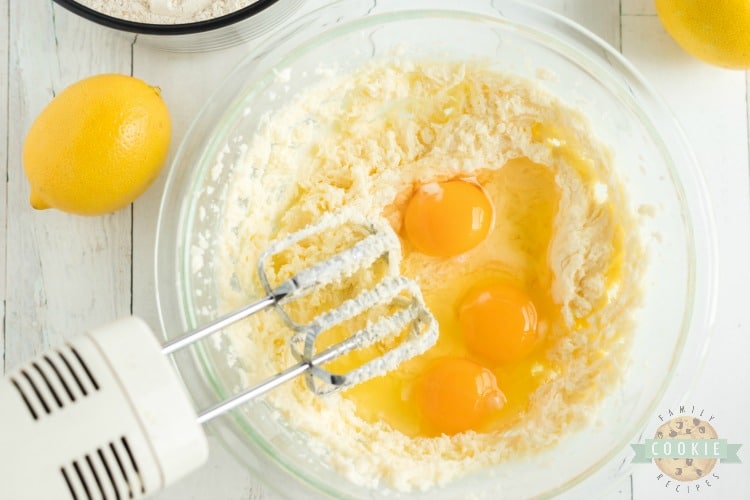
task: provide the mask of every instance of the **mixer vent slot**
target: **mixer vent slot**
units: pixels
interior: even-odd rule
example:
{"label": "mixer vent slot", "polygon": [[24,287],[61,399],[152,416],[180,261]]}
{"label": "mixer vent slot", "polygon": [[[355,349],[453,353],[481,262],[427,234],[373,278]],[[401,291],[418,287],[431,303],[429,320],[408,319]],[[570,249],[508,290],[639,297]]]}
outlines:
{"label": "mixer vent slot", "polygon": [[87,365],[81,357],[78,352],[75,348],[69,345],[69,347],[73,354],[80,364],[93,386],[95,390],[99,391],[99,386],[95,378],[94,378]]}
{"label": "mixer vent slot", "polygon": [[119,440],[109,442],[106,446],[98,448],[95,453],[85,455],[82,460],[74,460],[69,464],[60,468],[60,472],[69,491],[71,500],[91,500],[95,499],[112,500],[136,499],[144,497],[146,490],[139,469],[126,438],[122,436]]}
{"label": "mixer vent slot", "polygon": [[10,377],[11,382],[18,392],[20,396],[24,402],[31,415],[34,420],[38,420],[38,415],[31,404],[27,396],[16,379],[14,377]]}
{"label": "mixer vent slot", "polygon": [[25,369],[21,369],[20,374],[26,381],[31,388],[34,394],[44,410],[47,414],[51,414],[51,410],[37,384],[29,373]]}
{"label": "mixer vent slot", "polygon": [[27,366],[19,370],[16,376],[10,377],[10,381],[19,394],[33,419],[37,420],[44,414],[50,414],[55,408],[61,409],[76,401],[78,397],[86,397],[91,393],[100,389],[99,383],[84,360],[75,348],[69,345],[67,347],[37,359]]}

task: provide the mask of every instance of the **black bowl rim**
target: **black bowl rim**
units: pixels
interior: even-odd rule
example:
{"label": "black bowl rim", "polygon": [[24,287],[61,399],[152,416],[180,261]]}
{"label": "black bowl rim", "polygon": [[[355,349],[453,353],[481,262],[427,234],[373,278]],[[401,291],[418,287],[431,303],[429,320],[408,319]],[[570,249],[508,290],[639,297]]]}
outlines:
{"label": "black bowl rim", "polygon": [[222,28],[251,17],[265,10],[278,2],[280,0],[258,0],[247,6],[220,17],[196,22],[172,24],[164,24],[142,23],[114,17],[102,13],[85,6],[74,0],[52,0],[57,4],[70,11],[84,18],[104,26],[115,29],[140,34],[170,36],[202,33]]}

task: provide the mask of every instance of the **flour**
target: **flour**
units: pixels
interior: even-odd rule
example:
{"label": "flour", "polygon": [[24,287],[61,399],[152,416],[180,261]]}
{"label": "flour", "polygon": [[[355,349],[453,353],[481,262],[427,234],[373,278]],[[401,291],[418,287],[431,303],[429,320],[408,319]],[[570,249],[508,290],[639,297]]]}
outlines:
{"label": "flour", "polygon": [[154,24],[181,24],[202,21],[224,16],[254,3],[258,0],[78,0],[82,5],[109,16],[136,22]]}
{"label": "flour", "polygon": [[[217,279],[223,311],[238,308],[259,292],[253,267],[271,240],[300,229],[331,211],[346,209],[376,220],[385,216],[398,232],[400,211],[388,212],[416,184],[428,188],[435,179],[484,177],[484,187],[496,202],[496,214],[504,214],[486,244],[473,250],[470,259],[440,260],[404,248],[400,273],[419,282],[425,294],[450,282],[452,276],[469,276],[489,269],[500,260],[524,276],[547,282],[562,319],[550,323],[546,335],[555,340],[545,358],[561,368],[533,393],[522,418],[510,428],[486,433],[470,432],[438,437],[409,437],[381,421],[370,422],[361,418],[353,401],[338,394],[319,399],[299,381],[279,387],[265,397],[279,415],[307,437],[306,446],[324,462],[356,484],[374,488],[383,486],[402,491],[425,490],[494,465],[553,447],[565,435],[588,424],[597,405],[622,375],[633,325],[629,313],[638,299],[640,274],[639,242],[622,188],[610,175],[612,162],[608,150],[593,137],[585,118],[533,83],[510,75],[494,73],[478,64],[435,63],[400,60],[369,65],[351,74],[326,79],[325,85],[311,89],[266,120],[248,144],[247,153],[233,175],[227,198],[225,227],[218,246]],[[536,266],[528,254],[530,246],[513,231],[513,217],[525,201],[502,191],[504,184],[490,179],[522,157],[548,172],[559,194],[549,240],[542,251],[543,267]],[[287,367],[293,361],[286,347],[288,335],[278,315],[264,315],[229,329],[234,356],[243,363],[249,384]],[[337,250],[337,238],[332,235],[285,258],[271,279],[309,265]],[[305,311],[326,310],[337,303],[335,295],[322,291],[310,296]],[[621,262],[620,278],[612,288],[606,277],[612,262]],[[614,249],[617,227],[622,228],[624,250],[619,257]]]}

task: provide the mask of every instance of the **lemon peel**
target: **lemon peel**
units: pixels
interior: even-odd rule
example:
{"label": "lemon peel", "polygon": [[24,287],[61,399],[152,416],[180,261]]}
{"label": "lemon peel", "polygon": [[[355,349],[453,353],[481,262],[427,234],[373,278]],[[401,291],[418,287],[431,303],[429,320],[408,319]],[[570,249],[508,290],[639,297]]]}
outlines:
{"label": "lemon peel", "polygon": [[718,66],[731,69],[750,69],[750,3],[746,0],[719,0],[707,1],[685,0],[655,0],[657,13],[666,30],[685,51],[702,61]]}
{"label": "lemon peel", "polygon": [[62,91],[48,104],[33,123],[25,139],[23,150],[24,170],[30,185],[30,205],[37,209],[55,208],[65,212],[83,215],[98,215],[115,211],[129,204],[144,192],[158,176],[167,158],[171,134],[171,123],[169,112],[159,89],[131,76],[115,74],[102,74],[83,79]]}

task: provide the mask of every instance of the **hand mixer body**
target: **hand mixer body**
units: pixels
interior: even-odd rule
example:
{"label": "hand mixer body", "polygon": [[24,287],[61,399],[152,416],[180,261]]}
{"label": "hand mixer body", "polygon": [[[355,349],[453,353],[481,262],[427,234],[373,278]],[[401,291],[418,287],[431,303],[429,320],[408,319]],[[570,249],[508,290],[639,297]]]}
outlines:
{"label": "hand mixer body", "polygon": [[71,340],[67,345],[50,351],[8,374],[0,383],[0,499],[118,499],[141,498],[164,488],[205,462],[208,455],[207,441],[185,390],[151,330],[139,318],[125,318]]}
{"label": "hand mixer body", "polygon": [[[136,318],[122,319],[72,340],[64,348],[52,349],[0,381],[0,499],[137,499],[155,493],[201,465],[207,459],[207,443],[201,424],[297,376],[307,374],[308,386],[318,394],[339,390],[395,368],[399,363],[428,349],[437,340],[437,321],[426,308],[417,284],[398,275],[400,254],[398,238],[387,223],[374,224],[358,221],[362,240],[347,249],[303,270],[274,287],[268,282],[262,262],[307,237],[336,228],[342,218],[332,215],[271,245],[260,259],[258,272],[268,296],[160,346],[147,324]],[[299,363],[196,415],[190,400],[165,354],[172,353],[259,311],[274,305],[290,327],[290,347]],[[363,291],[304,325],[295,324],[283,309],[283,303],[350,276],[360,267],[369,265],[385,257],[389,274],[373,288]],[[317,350],[315,341],[320,333],[379,305],[391,305],[397,311],[364,326],[339,343]],[[401,344],[345,374],[333,374],[324,369],[327,362],[405,332]]]}

